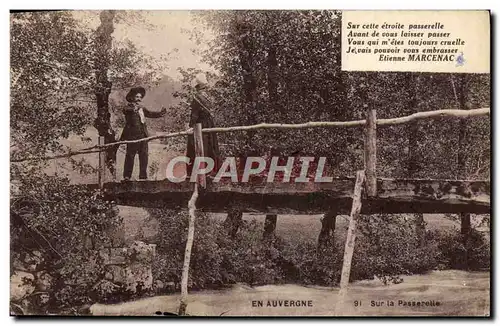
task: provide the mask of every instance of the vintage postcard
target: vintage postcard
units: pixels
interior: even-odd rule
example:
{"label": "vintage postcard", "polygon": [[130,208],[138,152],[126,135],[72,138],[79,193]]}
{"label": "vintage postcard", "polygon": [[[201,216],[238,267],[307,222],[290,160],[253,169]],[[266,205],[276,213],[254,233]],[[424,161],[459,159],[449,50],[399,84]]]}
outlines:
{"label": "vintage postcard", "polygon": [[490,69],[490,11],[201,10],[175,11],[74,10],[71,11],[10,12],[10,315],[15,316],[196,316],[226,317],[299,316],[326,317],[433,316],[491,316],[490,179],[491,170]]}

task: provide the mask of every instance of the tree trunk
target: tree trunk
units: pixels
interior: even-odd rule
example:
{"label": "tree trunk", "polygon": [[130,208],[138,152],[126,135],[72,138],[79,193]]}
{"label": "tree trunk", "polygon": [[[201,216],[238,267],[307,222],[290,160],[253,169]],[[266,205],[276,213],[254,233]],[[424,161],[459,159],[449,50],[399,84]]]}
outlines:
{"label": "tree trunk", "polygon": [[328,211],[324,216],[322,220],[322,227],[318,239],[318,253],[325,249],[332,247],[334,244],[334,232],[335,232],[337,212],[335,211]]}
{"label": "tree trunk", "polygon": [[[466,163],[467,147],[466,141],[467,133],[467,118],[460,118],[459,121],[458,150],[457,157],[458,164],[457,165],[457,178],[461,180],[467,179]],[[463,237],[464,244],[466,244],[468,240],[471,229],[471,215],[467,213],[460,214],[461,226],[461,233]],[[467,78],[465,74],[461,74],[460,78],[459,95],[458,93],[459,101],[459,109],[466,110],[466,100]]]}
{"label": "tree trunk", "polygon": [[[419,128],[418,121],[407,123],[408,147],[408,153],[407,176],[409,178],[414,178],[419,168],[418,157],[419,159],[418,148],[418,134]],[[407,74],[407,86],[409,90],[409,97],[408,106],[409,110],[408,114],[412,114],[418,112],[417,107],[418,102],[417,97],[419,77],[412,73]],[[425,246],[425,236],[426,234],[424,217],[422,213],[416,213],[414,216],[415,225],[417,240],[419,247]]]}
{"label": "tree trunk", "polygon": [[[94,123],[94,125],[98,131],[99,136],[103,136],[106,144],[116,142],[115,132],[111,126],[111,116],[109,110],[109,97],[112,85],[108,78],[108,73],[110,65],[110,55],[112,48],[112,34],[114,30],[114,26],[113,21],[116,13],[112,10],[103,10],[100,15],[100,24],[96,31],[95,48],[96,53],[95,60],[95,67],[96,83],[95,92],[97,107],[97,118]],[[106,152],[106,164],[113,176],[115,173],[116,154],[118,147],[110,147]]]}
{"label": "tree trunk", "polygon": [[[279,113],[281,119],[282,110],[279,104],[278,91],[278,66],[276,54],[276,49],[274,45],[270,45],[268,49],[268,53],[266,61],[267,65],[267,84],[269,100],[269,109]],[[263,237],[267,239],[274,235],[277,221],[277,215],[273,214],[266,215]]]}
{"label": "tree trunk", "polygon": [[247,22],[245,16],[244,18],[245,13],[237,14],[236,26],[237,34],[241,41],[239,48],[239,57],[242,70],[243,84],[243,89],[246,105],[245,115],[247,124],[255,124],[255,111],[257,99],[257,81],[254,72],[254,62],[255,50],[253,46],[252,33],[251,25]]}
{"label": "tree trunk", "polygon": [[276,54],[276,48],[271,44],[268,50],[267,61],[267,77],[268,85],[269,103],[270,109],[276,111],[281,112],[281,108],[279,107],[278,88],[278,64]]}
{"label": "tree trunk", "polygon": [[[240,125],[250,125],[255,124],[255,117],[257,97],[257,81],[254,74],[254,62],[255,50],[253,46],[252,34],[252,29],[246,17],[247,13],[245,12],[238,12],[235,17],[236,37],[241,41],[238,45],[239,49],[238,54],[242,71],[243,84],[242,88],[245,101],[245,108],[241,115]],[[248,157],[247,152],[249,148],[252,148],[251,144],[255,131],[248,131],[246,135],[242,152],[239,153],[240,163],[240,167],[244,167],[247,157]]]}

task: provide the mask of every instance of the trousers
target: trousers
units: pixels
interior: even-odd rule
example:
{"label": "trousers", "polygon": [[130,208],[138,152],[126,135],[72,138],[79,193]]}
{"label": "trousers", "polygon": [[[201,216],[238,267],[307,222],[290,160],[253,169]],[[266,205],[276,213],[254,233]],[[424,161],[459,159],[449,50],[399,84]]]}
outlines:
{"label": "trousers", "polygon": [[139,179],[147,179],[148,154],[148,142],[141,142],[139,143],[127,144],[126,156],[125,157],[124,170],[123,177],[130,179],[133,171],[134,166],[134,162],[136,154],[140,155],[139,156]]}

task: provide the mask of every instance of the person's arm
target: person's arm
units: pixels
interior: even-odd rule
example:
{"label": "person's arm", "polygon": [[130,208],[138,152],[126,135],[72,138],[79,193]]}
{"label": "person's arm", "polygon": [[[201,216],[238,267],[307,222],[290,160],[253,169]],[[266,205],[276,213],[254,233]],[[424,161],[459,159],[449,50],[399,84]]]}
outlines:
{"label": "person's arm", "polygon": [[142,107],[144,114],[147,118],[158,118],[163,117],[166,113],[166,108],[162,108],[161,111],[152,111],[147,109],[143,107]]}
{"label": "person's arm", "polygon": [[201,111],[201,108],[198,102],[193,100],[190,105],[191,109],[189,125],[189,127],[194,127],[195,124],[199,122],[200,115]]}

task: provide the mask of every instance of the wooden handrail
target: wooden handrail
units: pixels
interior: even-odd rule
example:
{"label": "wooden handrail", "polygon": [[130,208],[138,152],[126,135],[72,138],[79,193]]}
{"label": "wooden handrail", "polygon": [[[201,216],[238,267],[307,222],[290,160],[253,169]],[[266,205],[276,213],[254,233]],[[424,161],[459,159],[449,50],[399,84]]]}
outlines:
{"label": "wooden handrail", "polygon": [[[202,133],[219,133],[267,129],[302,129],[324,127],[349,127],[362,126],[366,124],[366,120],[345,121],[327,121],[311,122],[296,124],[263,123],[254,125],[246,126],[223,127],[202,129]],[[486,115],[490,115],[490,108],[479,108],[481,109],[463,110],[449,109],[441,110],[420,112],[405,116],[396,118],[382,119],[377,119],[376,126],[384,126],[402,124],[417,120],[429,118],[450,117],[460,117],[460,118]],[[129,144],[158,139],[163,139],[190,135],[194,133],[191,129],[186,131],[171,133],[160,133],[154,136],[135,140],[120,141],[103,145],[96,145],[76,151],[72,151],[64,154],[50,155],[42,157],[33,157],[27,158],[11,159],[11,163],[15,163],[38,159],[47,160],[68,157],[76,155],[95,153],[107,148],[124,144]]]}

